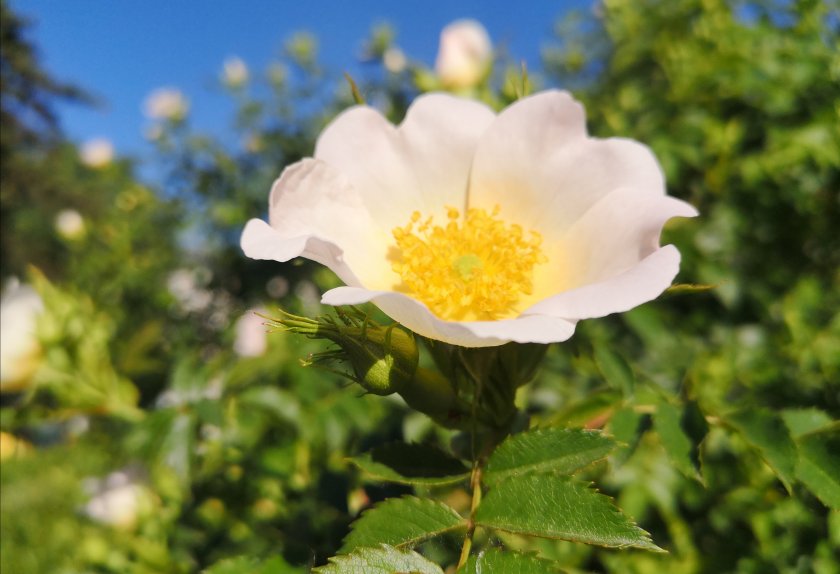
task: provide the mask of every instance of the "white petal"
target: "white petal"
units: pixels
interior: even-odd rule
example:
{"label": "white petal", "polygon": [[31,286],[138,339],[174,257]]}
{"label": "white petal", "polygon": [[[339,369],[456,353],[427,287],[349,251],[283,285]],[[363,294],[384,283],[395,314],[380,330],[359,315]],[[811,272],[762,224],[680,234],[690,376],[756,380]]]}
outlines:
{"label": "white petal", "polygon": [[632,186],[646,193],[664,195],[664,177],[655,158],[647,147],[634,141],[617,138],[602,140],[587,137],[583,107],[566,92],[548,91],[517,101],[501,113],[479,142],[474,161],[469,193],[469,205],[489,209],[499,204],[503,218],[540,232],[548,240],[553,240],[564,232],[600,198],[619,187]]}
{"label": "white petal", "polygon": [[[387,241],[379,227],[374,224],[356,192],[342,174],[324,162],[311,159],[305,159],[286,168],[272,188],[269,203],[269,221],[275,233],[271,234],[264,229],[248,236],[248,249],[257,252],[269,251],[268,256],[254,257],[282,261],[298,256],[307,257],[328,266],[343,279],[352,269],[352,276],[360,279],[365,286],[381,288],[394,283],[394,276],[386,259]],[[318,238],[310,242],[307,246],[307,238]],[[247,237],[243,233],[243,249]]]}
{"label": "white petal", "polygon": [[667,245],[655,251],[633,267],[609,279],[560,293],[531,306],[522,314],[527,315],[534,314],[562,318],[572,321],[601,317],[614,313],[627,311],[657,297],[669,286],[679,270],[680,254],[674,245]]}
{"label": "white petal", "polygon": [[362,285],[350,269],[344,262],[341,249],[334,244],[314,236],[285,237],[265,222],[258,219],[251,219],[246,225],[241,238],[241,246],[246,256],[260,260],[270,260],[285,262],[299,256],[310,259],[328,267],[334,272],[348,285]]}
{"label": "white petal", "polygon": [[272,227],[285,237],[308,235],[316,236],[335,245],[340,249],[346,264],[365,285],[372,288],[381,288],[394,283],[395,278],[386,257],[388,246],[392,241],[390,231],[381,229],[373,220],[357,192],[344,174],[324,162],[313,159],[305,159],[286,168],[272,188],[269,201],[269,220]]}
{"label": "white petal", "polygon": [[447,205],[463,208],[466,202],[467,184],[476,143],[495,117],[490,109],[477,102],[443,94],[430,94],[418,97],[408,110],[404,122],[398,127],[393,126],[378,112],[368,107],[354,107],[339,115],[322,133],[316,145],[315,157],[328,163],[346,175],[379,226],[389,231],[395,227],[405,225],[414,211],[442,217]]}
{"label": "white petal", "polygon": [[698,212],[690,205],[673,197],[646,195],[635,188],[619,188],[604,197],[584,214],[569,230],[562,242],[570,259],[568,266],[581,285],[603,281],[633,266],[658,249],[660,236],[664,224],[673,217],[694,217]]}
{"label": "white petal", "polygon": [[539,266],[535,269],[533,294],[523,301],[526,307],[552,295],[609,279],[632,267],[658,249],[661,230],[666,221],[673,217],[694,217],[698,212],[691,206],[680,200],[666,196],[645,194],[633,188],[619,188],[603,197],[575,222],[559,240],[544,243],[544,250],[548,258],[547,264]]}
{"label": "white petal", "polygon": [[416,300],[398,292],[376,291],[351,287],[340,287],[323,294],[322,303],[332,305],[348,305],[372,302],[393,319],[409,329],[423,336],[464,347],[481,347],[496,346],[512,341],[523,343],[548,343],[566,341],[574,332],[575,322],[536,314],[517,318],[497,321],[455,322],[442,321],[430,312],[426,306]]}

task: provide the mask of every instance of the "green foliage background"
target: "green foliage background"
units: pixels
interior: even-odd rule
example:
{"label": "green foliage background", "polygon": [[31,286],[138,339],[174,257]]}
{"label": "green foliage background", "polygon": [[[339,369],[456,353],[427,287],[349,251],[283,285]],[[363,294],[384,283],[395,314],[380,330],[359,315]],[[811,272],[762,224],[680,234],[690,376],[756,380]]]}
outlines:
{"label": "green foliage background", "polygon": [[[366,396],[327,373],[297,363],[320,345],[272,334],[266,354],[245,358],[233,352],[234,322],[249,307],[280,305],[301,315],[319,311],[313,295],[335,284],[334,276],[307,263],[282,265],[248,260],[238,250],[238,235],[248,218],[264,213],[269,185],[285,166],[309,154],[321,126],[352,101],[348,87],[320,66],[314,36],[294,35],[266,78],[228,89],[239,107],[224,142],[199,133],[187,117],[163,122],[154,144],[165,180],[155,185],[139,182],[132,158],[121,158],[102,168],[87,167],[57,127],[49,105],[58,98],[87,99],[82,91],[54,82],[40,70],[20,20],[2,4],[2,277],[18,276],[36,285],[47,306],[39,324],[43,362],[28,389],[2,395],[0,429],[20,447],[1,463],[0,569],[11,572],[304,572],[335,554],[362,507],[412,489],[369,482],[345,458],[397,439],[445,445],[453,438],[391,398]],[[485,542],[556,558],[571,572],[721,572],[838,573],[840,566],[840,495],[840,146],[840,16],[831,2],[728,2],[713,0],[604,0],[594,13],[558,22],[556,42],[545,50],[543,70],[529,70],[527,81],[513,60],[497,59],[494,74],[471,94],[499,108],[529,88],[565,87],[585,102],[592,134],[635,138],[652,146],[666,172],[670,193],[699,207],[701,218],[670,223],[665,236],[684,254],[680,282],[714,284],[709,291],[673,294],[620,316],[582,323],[571,342],[550,347],[543,371],[516,399],[534,424],[603,428],[625,445],[586,473],[670,553],[614,550],[506,535]],[[433,73],[417,63],[397,74],[385,71],[380,57],[397,39],[382,26],[365,42],[371,60],[357,80],[361,93],[398,122],[413,96],[436,87]],[[143,487],[143,499],[133,524],[116,527],[98,523],[81,512],[91,495],[90,479],[125,468]],[[190,276],[209,301],[200,310],[184,306],[168,287],[177,271]],[[85,237],[63,240],[52,228],[56,213],[72,207],[86,219]],[[453,564],[461,541],[447,536],[420,546],[426,557]],[[470,505],[462,489],[452,487],[441,494],[458,511]]]}

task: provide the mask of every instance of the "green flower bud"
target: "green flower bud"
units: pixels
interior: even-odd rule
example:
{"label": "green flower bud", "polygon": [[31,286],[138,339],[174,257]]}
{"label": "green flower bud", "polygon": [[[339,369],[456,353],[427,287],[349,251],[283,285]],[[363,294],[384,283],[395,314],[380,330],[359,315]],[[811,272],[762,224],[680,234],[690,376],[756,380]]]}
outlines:
{"label": "green flower bud", "polygon": [[457,404],[457,397],[451,384],[444,376],[437,372],[422,367],[417,369],[415,376],[411,384],[405,386],[399,393],[409,406],[440,421],[446,420],[452,416]]}
{"label": "green flower bud", "polygon": [[387,395],[401,391],[414,380],[419,358],[419,351],[413,335],[395,324],[385,327],[378,325],[359,312],[350,313],[338,310],[339,322],[331,317],[312,319],[284,313],[280,319],[272,320],[272,325],[283,327],[289,331],[318,339],[327,339],[337,344],[341,349],[313,355],[308,362],[312,364],[342,361],[349,363],[354,373],[348,376],[372,394]]}

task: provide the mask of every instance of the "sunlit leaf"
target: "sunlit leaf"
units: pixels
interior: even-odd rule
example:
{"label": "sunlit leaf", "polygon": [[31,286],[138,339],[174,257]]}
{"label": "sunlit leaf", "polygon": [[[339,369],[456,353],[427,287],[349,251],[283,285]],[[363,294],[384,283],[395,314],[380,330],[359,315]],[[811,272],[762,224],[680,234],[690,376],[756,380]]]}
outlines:
{"label": "sunlit leaf", "polygon": [[400,573],[423,574],[443,574],[443,570],[438,566],[417,553],[410,551],[404,551],[383,544],[380,548],[361,548],[349,554],[336,556],[330,559],[330,564],[313,570],[319,574],[391,574]]}
{"label": "sunlit leaf", "polygon": [[799,448],[799,463],[797,469],[797,476],[824,504],[836,510],[840,510],[840,425],[836,424],[827,430],[810,433],[799,437],[796,442]]}
{"label": "sunlit leaf", "polygon": [[538,558],[534,556],[513,551],[504,551],[493,547],[470,557],[466,564],[458,570],[458,574],[558,574],[562,572],[561,566],[554,562]]}
{"label": "sunlit leaf", "polygon": [[605,457],[615,446],[614,441],[598,431],[590,431],[578,429],[568,429],[548,428],[528,431],[511,436],[496,448],[486,464],[483,477],[489,483],[496,483],[510,476],[536,472],[550,471],[560,474],[571,474],[592,463]]}
{"label": "sunlit leaf", "polygon": [[514,477],[495,486],[482,501],[475,515],[477,525],[514,533],[619,548],[632,547],[656,551],[662,550],[652,542],[647,532],[639,528],[616,507],[609,498],[581,483],[548,474],[540,474],[522,477]]}
{"label": "sunlit leaf", "polygon": [[827,426],[831,424],[832,420],[824,411],[814,408],[807,409],[786,409],[781,412],[782,417],[789,430],[793,438],[797,438],[802,435],[809,433]]}
{"label": "sunlit leaf", "polygon": [[751,408],[729,415],[726,419],[732,426],[736,428],[751,445],[756,448],[762,457],[774,471],[789,492],[795,477],[795,470],[797,455],[796,448],[785,424],[779,416],[766,409]]}
{"label": "sunlit leaf", "polygon": [[364,512],[360,518],[353,523],[351,531],[345,539],[340,553],[348,553],[360,547],[377,547],[383,543],[396,547],[411,546],[430,538],[466,525],[466,521],[453,509],[437,501],[409,496],[399,498],[391,498]]}

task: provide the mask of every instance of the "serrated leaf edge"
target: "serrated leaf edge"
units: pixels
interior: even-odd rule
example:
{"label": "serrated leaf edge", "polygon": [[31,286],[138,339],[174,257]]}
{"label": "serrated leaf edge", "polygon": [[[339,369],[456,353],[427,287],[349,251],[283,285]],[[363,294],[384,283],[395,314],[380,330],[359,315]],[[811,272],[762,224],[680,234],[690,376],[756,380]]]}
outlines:
{"label": "serrated leaf edge", "polygon": [[400,497],[394,497],[386,499],[363,511],[360,515],[350,526],[350,531],[342,540],[342,547],[341,556],[350,553],[360,548],[377,548],[374,546],[359,546],[354,548],[349,552],[344,552],[343,549],[348,539],[356,529],[356,525],[360,521],[369,513],[381,507],[386,504],[399,500],[411,503],[424,503],[429,502],[447,510],[452,512],[453,516],[457,516],[461,522],[452,526],[428,533],[425,536],[397,544],[393,544],[387,545],[400,550],[420,543],[450,531],[456,530],[467,525],[466,519],[451,507],[439,501],[427,498],[423,498],[411,495],[405,495]]}
{"label": "serrated leaf edge", "polygon": [[[615,503],[613,498],[601,492],[591,482],[573,481],[569,480],[573,484],[578,484],[586,489],[607,499],[613,513],[620,516],[625,520],[642,535],[643,541],[648,543],[647,545],[631,544],[608,545],[595,542],[586,542],[562,536],[551,536],[540,533],[529,532],[521,529],[512,529],[501,526],[484,524],[480,519],[475,521],[476,525],[492,530],[499,530],[513,534],[517,534],[552,540],[562,540],[607,548],[624,549],[636,548],[665,554],[669,552],[654,543],[650,534],[639,526],[632,518],[624,513]],[[518,478],[511,476],[505,482]],[[548,476],[549,473],[542,473]]]}
{"label": "serrated leaf edge", "polygon": [[325,568],[332,566],[341,567],[341,563],[346,562],[353,559],[357,551],[370,551],[370,550],[386,552],[390,550],[402,554],[415,556],[436,566],[441,573],[444,571],[441,568],[420,554],[411,550],[404,550],[386,544],[382,544],[378,547],[366,547],[360,548],[348,554],[341,554],[328,558],[328,564],[312,569],[312,574],[323,574]]}
{"label": "serrated leaf edge", "polygon": [[498,446],[497,450],[506,443],[524,434],[536,435],[545,434],[559,430],[573,430],[585,434],[597,435],[612,441],[613,443],[608,451],[602,456],[592,460],[569,473],[550,470],[552,465],[550,461],[538,464],[520,466],[513,469],[507,469],[499,471],[494,471],[490,469],[485,469],[484,478],[489,484],[498,484],[512,477],[536,474],[551,474],[559,476],[570,476],[601,461],[606,460],[611,452],[618,446],[618,442],[605,432],[586,429],[562,429],[558,427],[546,427],[533,429],[528,431],[510,436]]}

